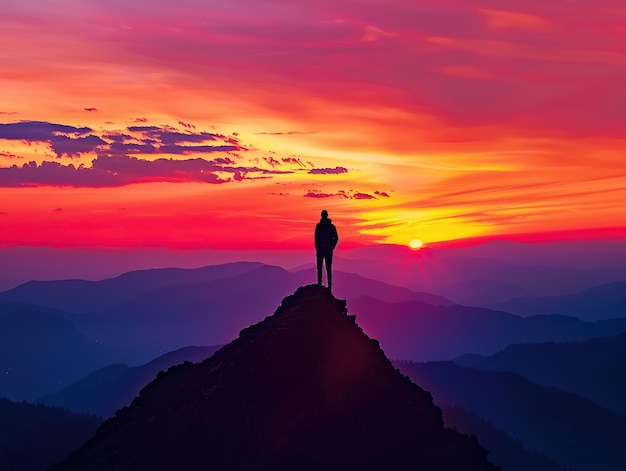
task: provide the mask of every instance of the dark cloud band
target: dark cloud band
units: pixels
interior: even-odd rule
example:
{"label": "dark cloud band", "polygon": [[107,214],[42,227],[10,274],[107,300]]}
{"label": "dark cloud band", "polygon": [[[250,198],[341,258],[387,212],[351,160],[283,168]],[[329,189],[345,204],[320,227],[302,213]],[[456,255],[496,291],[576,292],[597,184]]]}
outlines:
{"label": "dark cloud band", "polygon": [[308,171],[309,174],[321,175],[324,174],[343,174],[348,172],[348,169],[344,167],[336,166],[338,167],[330,168],[314,168]]}

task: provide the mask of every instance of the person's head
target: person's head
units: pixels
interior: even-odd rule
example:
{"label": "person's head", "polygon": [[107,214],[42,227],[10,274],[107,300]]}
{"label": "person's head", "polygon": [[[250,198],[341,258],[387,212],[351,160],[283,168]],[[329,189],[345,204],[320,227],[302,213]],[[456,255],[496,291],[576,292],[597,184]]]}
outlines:
{"label": "person's head", "polygon": [[327,209],[326,211],[325,209],[321,211],[321,217],[322,219],[326,219],[328,218],[328,214]]}

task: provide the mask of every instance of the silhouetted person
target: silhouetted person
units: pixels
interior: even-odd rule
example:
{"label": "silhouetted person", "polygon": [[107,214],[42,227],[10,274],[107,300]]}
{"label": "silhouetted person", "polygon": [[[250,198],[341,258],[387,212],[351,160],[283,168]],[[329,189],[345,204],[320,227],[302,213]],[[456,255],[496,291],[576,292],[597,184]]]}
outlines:
{"label": "silhouetted person", "polygon": [[317,263],[317,284],[321,286],[322,282],[322,266],[325,261],[327,276],[328,288],[332,290],[332,274],[331,269],[332,265],[333,251],[338,241],[337,229],[332,223],[326,210],[322,210],[320,220],[317,224],[315,230],[315,244]]}

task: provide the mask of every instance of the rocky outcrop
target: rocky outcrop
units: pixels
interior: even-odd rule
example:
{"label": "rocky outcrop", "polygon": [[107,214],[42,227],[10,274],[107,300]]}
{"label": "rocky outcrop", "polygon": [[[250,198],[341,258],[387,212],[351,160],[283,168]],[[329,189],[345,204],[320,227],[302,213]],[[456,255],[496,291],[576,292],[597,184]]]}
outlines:
{"label": "rocky outcrop", "polygon": [[238,338],[200,364],[184,363],[159,374],[132,403],[102,425],[95,437],[57,466],[53,470],[128,469],[139,470],[276,469],[323,470],[347,469],[496,470],[487,460],[487,453],[475,439],[444,428],[440,409],[433,405],[431,396],[393,367],[376,341],[367,337],[346,310],[345,301],[337,299],[325,288],[312,285],[299,288],[294,295],[287,297],[273,315],[241,332]]}

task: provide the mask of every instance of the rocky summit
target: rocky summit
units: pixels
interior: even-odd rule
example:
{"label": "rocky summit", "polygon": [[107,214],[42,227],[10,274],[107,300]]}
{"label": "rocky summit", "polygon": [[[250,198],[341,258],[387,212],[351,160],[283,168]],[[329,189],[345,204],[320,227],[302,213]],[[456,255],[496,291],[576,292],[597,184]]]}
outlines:
{"label": "rocky summit", "polygon": [[487,453],[475,439],[444,427],[440,409],[433,404],[431,395],[412,382],[393,367],[376,341],[365,335],[352,315],[348,315],[345,301],[336,299],[327,288],[312,285],[302,287],[285,299],[273,315],[242,331],[238,338],[201,363],[184,363],[159,374],[132,402],[103,424],[93,438],[55,467],[53,471],[70,470],[337,470],[341,469],[388,470],[497,470],[487,459]]}

